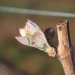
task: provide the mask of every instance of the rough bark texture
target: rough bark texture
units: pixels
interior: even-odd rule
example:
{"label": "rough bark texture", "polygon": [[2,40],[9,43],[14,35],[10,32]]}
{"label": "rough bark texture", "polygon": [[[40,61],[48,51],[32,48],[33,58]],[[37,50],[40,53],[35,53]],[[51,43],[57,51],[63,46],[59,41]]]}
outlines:
{"label": "rough bark texture", "polygon": [[58,60],[59,59],[63,67],[65,74],[66,75],[75,75],[74,72],[74,66],[72,58],[73,58],[72,55],[72,48],[70,38],[69,28],[69,24],[67,20],[63,20],[65,21],[62,21],[58,23],[57,24],[58,39],[59,43],[57,51]]}

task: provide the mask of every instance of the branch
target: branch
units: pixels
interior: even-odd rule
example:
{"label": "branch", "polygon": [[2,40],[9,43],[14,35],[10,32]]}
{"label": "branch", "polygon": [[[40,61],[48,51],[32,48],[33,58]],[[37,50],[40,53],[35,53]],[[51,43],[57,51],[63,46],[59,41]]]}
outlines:
{"label": "branch", "polygon": [[72,52],[72,47],[70,39],[69,26],[69,24],[67,20],[63,20],[65,21],[62,21],[56,24],[57,25],[58,39],[59,43],[57,51],[57,56],[61,63],[63,67],[65,74],[66,75],[74,75],[74,66],[72,58],[73,58],[72,55],[73,57]]}

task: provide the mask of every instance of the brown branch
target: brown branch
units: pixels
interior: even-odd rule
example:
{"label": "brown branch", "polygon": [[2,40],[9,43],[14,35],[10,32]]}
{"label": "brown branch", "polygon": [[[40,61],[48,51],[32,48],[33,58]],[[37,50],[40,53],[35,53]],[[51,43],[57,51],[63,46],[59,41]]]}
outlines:
{"label": "brown branch", "polygon": [[63,67],[65,74],[66,75],[74,75],[74,67],[72,57],[72,47],[70,39],[69,26],[68,22],[69,21],[65,20],[63,21],[62,21],[58,23],[57,24],[58,39],[59,43],[57,51],[57,56],[61,63]]}

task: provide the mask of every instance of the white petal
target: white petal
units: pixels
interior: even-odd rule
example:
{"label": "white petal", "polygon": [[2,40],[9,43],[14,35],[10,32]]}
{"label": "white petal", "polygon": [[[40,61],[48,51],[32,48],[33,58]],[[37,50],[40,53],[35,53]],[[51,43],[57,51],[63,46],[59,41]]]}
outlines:
{"label": "white petal", "polygon": [[29,45],[28,39],[25,37],[15,37],[19,42],[25,45]]}
{"label": "white petal", "polygon": [[41,50],[45,50],[46,52],[46,49],[50,48],[49,44],[48,44],[46,39],[42,31],[41,30],[40,28],[37,32],[36,30],[36,33],[34,35],[34,40],[35,44],[37,47],[38,48]]}
{"label": "white petal", "polygon": [[32,24],[35,28],[39,28],[38,25],[30,20],[27,21],[29,22],[26,22]]}
{"label": "white petal", "polygon": [[26,24],[25,29],[27,29],[29,33],[29,34],[33,35],[39,28],[35,23],[29,20],[28,20]]}
{"label": "white petal", "polygon": [[31,37],[15,37],[19,42],[25,45],[33,47],[36,47],[34,43],[33,45],[33,41]]}
{"label": "white petal", "polygon": [[24,29],[23,28],[19,28],[20,35],[23,37],[26,36],[26,33]]}

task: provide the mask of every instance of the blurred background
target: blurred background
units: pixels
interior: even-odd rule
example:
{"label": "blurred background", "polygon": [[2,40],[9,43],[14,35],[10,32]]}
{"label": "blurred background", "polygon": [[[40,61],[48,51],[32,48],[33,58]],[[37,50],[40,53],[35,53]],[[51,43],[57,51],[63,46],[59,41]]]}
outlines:
{"label": "blurred background", "polygon": [[[55,46],[58,46],[58,42],[57,33],[56,23],[57,23],[62,20],[68,20],[70,24],[70,31],[71,39],[74,50],[75,50],[75,32],[74,34],[75,30],[74,26],[75,24],[75,18],[73,17],[52,16],[40,15],[32,14],[12,13],[13,11],[11,13],[9,12],[4,12],[0,11],[0,75],[64,75],[64,72],[62,67],[60,63],[57,58],[53,58],[48,56],[47,53],[45,53],[37,49],[33,48],[23,45],[16,40],[15,37],[19,35],[19,28],[20,28],[24,27],[27,20],[28,19],[32,20],[34,22],[41,28],[44,30],[49,27],[52,27],[55,31],[55,35],[52,41]],[[40,10],[47,11],[60,12],[71,13],[75,13],[75,0],[0,0],[0,7],[2,6],[6,7],[10,7],[23,9],[27,9]]]}

